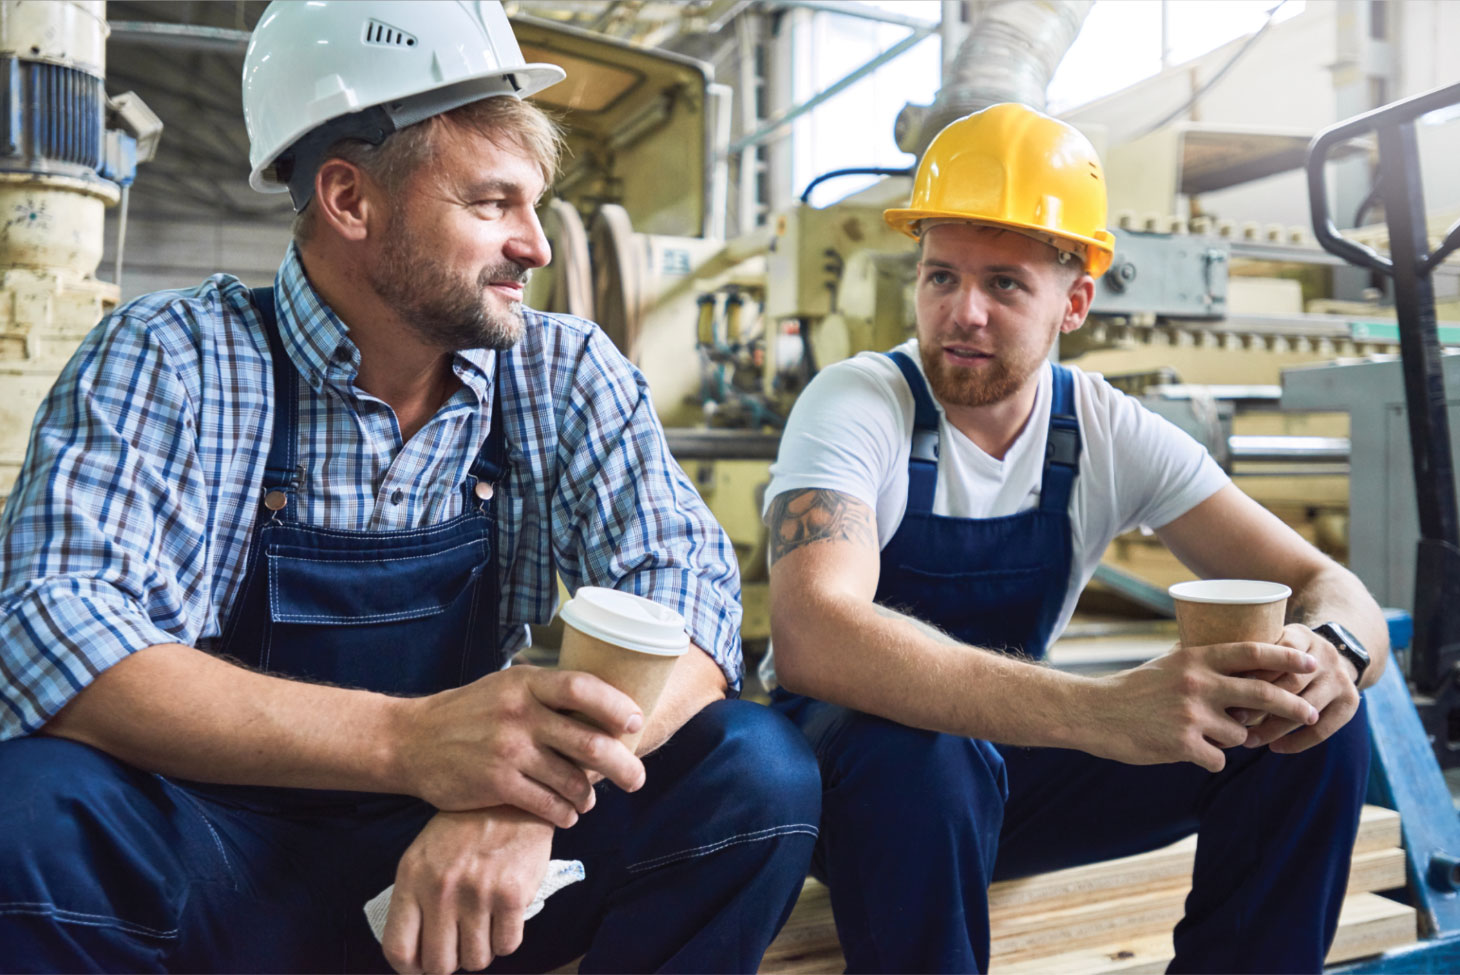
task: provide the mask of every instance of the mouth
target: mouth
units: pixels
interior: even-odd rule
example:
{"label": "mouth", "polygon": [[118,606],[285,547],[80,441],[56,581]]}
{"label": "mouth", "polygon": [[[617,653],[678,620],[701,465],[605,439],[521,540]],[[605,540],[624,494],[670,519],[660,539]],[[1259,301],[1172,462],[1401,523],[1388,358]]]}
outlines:
{"label": "mouth", "polygon": [[524,293],[524,282],[503,280],[490,282],[487,287],[512,301],[521,301]]}
{"label": "mouth", "polygon": [[956,345],[948,345],[943,347],[943,352],[946,360],[955,365],[971,366],[986,362],[992,361],[993,355],[970,346]]}

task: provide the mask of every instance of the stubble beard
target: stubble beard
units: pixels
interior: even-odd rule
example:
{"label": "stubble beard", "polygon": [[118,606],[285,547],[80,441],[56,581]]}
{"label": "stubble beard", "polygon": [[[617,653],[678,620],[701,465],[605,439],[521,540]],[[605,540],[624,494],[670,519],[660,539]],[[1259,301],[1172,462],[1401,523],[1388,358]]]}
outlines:
{"label": "stubble beard", "polygon": [[1014,350],[999,355],[980,370],[962,369],[949,365],[943,357],[941,345],[919,341],[919,352],[924,372],[934,395],[944,406],[981,407],[1001,402],[1015,395],[1044,363],[1058,333],[1056,326],[1052,331],[1042,353]]}
{"label": "stubble beard", "polygon": [[373,288],[395,313],[428,344],[455,352],[469,349],[510,350],[521,338],[525,328],[521,302],[512,302],[504,313],[491,310],[485,303],[486,290],[493,282],[510,281],[526,284],[531,271],[507,260],[482,268],[474,282],[454,274],[428,256],[430,250],[397,211],[392,216],[387,229],[387,241],[379,268],[373,278]]}

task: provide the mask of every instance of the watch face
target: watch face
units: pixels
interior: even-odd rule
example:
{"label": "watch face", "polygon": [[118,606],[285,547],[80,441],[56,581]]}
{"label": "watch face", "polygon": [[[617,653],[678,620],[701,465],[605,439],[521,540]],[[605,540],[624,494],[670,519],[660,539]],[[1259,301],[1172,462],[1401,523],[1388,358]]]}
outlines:
{"label": "watch face", "polygon": [[1361,677],[1370,662],[1370,657],[1360,641],[1342,625],[1334,622],[1329,622],[1319,626],[1313,631],[1329,640],[1341,655],[1352,662]]}

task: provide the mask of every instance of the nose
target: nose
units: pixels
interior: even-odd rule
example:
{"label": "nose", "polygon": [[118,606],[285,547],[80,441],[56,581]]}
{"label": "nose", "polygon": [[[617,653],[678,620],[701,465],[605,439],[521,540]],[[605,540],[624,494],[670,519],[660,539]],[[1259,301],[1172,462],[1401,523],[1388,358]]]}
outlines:
{"label": "nose", "polygon": [[517,231],[509,239],[504,249],[504,256],[524,268],[539,268],[547,265],[551,259],[551,248],[535,211],[529,210]]}
{"label": "nose", "polygon": [[980,287],[968,282],[959,288],[953,299],[952,315],[957,326],[969,328],[979,328],[988,325],[988,298]]}

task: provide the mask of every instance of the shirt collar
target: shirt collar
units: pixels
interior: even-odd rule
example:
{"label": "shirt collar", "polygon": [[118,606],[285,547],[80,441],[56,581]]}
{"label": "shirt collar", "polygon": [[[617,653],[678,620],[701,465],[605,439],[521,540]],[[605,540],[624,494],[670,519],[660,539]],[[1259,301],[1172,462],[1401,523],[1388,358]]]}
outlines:
{"label": "shirt collar", "polygon": [[327,381],[350,384],[358,374],[360,351],[348,337],[348,327],[321,299],[307,278],[296,246],[292,241],[276,278],[275,287],[281,337],[285,350],[303,377],[316,392],[320,392]]}
{"label": "shirt collar", "polygon": [[[349,388],[358,375],[361,357],[358,348],[349,337],[349,328],[321,298],[309,281],[295,244],[291,242],[275,283],[281,338],[286,351],[300,373],[318,394],[327,383]],[[498,358],[487,349],[468,349],[455,354],[452,369],[483,406],[490,401]]]}

